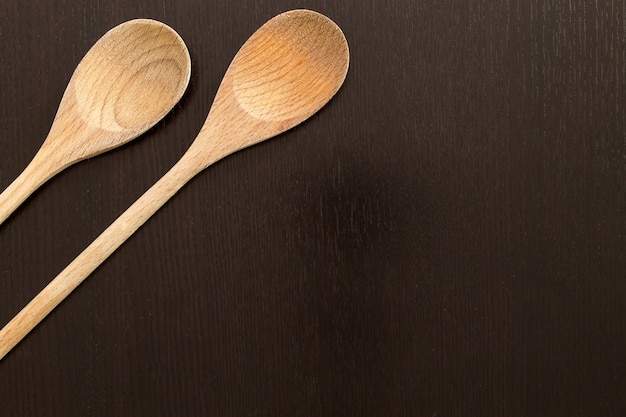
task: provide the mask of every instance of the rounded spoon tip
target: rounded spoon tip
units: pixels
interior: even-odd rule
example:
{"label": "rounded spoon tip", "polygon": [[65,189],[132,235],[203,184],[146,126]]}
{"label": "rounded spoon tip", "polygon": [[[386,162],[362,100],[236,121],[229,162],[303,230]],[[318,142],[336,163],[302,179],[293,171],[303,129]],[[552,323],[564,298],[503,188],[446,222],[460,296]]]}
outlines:
{"label": "rounded spoon tip", "polygon": [[18,177],[0,196],[0,224],[31,194],[48,179],[74,163],[110,150],[138,137],[153,126],[167,114],[181,98],[190,80],[191,62],[188,49],[180,36],[168,26],[158,21],[147,19],[137,19],[122,23],[105,33],[91,48],[77,66],[65,91],[47,138],[31,162]]}
{"label": "rounded spoon tip", "polygon": [[345,36],[339,27],[329,18],[312,10],[300,9],[283,13],[270,20],[252,35],[233,60],[232,67],[233,86],[239,105],[250,115],[265,121],[282,121],[290,119],[304,120],[321,108],[336,94],[346,77],[349,63],[349,50]]}
{"label": "rounded spoon tip", "polygon": [[[350,55],[346,37],[336,23],[320,13],[304,9],[298,9],[279,14],[265,23],[246,41],[234,58],[225,75],[197,142],[209,152],[219,151],[223,155],[275,136],[303,122],[317,112],[338,92],[346,77],[349,65]],[[224,148],[218,137],[228,138],[228,149]]]}
{"label": "rounded spoon tip", "polygon": [[153,126],[179,101],[187,87],[191,73],[191,61],[188,49],[180,35],[170,27],[160,22],[149,19],[135,19],[123,23],[108,31],[90,50],[77,67],[70,82],[69,94],[75,97],[78,111],[86,123],[94,127],[110,132],[123,132],[123,137],[129,139]]}

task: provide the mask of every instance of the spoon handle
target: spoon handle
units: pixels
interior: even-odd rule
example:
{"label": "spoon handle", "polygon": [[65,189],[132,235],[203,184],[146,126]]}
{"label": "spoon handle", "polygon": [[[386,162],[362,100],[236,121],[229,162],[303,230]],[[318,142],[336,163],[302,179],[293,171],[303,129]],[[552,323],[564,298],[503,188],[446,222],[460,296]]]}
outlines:
{"label": "spoon handle", "polygon": [[0,195],[0,225],[36,190],[44,183],[60,170],[55,168],[51,161],[38,153],[24,170]]}
{"label": "spoon handle", "polygon": [[12,319],[0,332],[0,360],[16,345],[102,263],[199,171],[186,162],[187,153],[175,166],[136,201],[77,257]]}

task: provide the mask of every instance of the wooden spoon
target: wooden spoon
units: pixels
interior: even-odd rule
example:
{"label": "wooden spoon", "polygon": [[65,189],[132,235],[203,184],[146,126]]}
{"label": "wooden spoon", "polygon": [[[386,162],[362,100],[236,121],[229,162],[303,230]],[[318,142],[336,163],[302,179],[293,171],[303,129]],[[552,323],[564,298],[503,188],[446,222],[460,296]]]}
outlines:
{"label": "wooden spoon", "polygon": [[308,10],[295,10],[277,16],[269,21],[250,37],[235,57],[224,77],[206,121],[196,139],[175,166],[116,220],[0,331],[0,359],[127,239],[190,179],[216,161],[236,151],[279,134],[309,118],[329,101],[343,84],[349,64],[349,53],[346,39],[337,25],[325,16]]}
{"label": "wooden spoon", "polygon": [[45,182],[60,171],[79,161],[99,154],[121,145],[139,136],[163,118],[181,98],[189,82],[191,66],[189,53],[183,41],[175,31],[163,23],[151,20],[141,19],[126,22],[108,31],[89,51],[78,65],[67,87],[48,136],[32,161],[13,183],[0,196],[0,225],[30,195]]}

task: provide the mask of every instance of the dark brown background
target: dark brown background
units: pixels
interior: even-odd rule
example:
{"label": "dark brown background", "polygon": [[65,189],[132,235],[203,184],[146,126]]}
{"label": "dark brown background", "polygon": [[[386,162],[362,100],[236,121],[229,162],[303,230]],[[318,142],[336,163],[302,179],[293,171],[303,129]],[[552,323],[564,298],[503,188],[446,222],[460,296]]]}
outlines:
{"label": "dark brown background", "polygon": [[0,189],[4,189],[23,169],[41,145],[74,67],[93,43],[109,28],[134,17],[152,17],[173,26],[188,43],[194,65],[189,91],[171,115],[136,142],[70,168],[38,191],[0,229],[0,322],[6,322],[184,153],[200,128],[227,65],[248,35],[276,13],[303,6],[325,13],[343,28],[351,48],[351,69],[342,91],[321,113],[293,131],[225,159],[191,182],[0,363],[0,416],[595,416],[626,416],[626,5],[625,1],[451,0],[294,1],[56,0],[34,2],[0,0]]}

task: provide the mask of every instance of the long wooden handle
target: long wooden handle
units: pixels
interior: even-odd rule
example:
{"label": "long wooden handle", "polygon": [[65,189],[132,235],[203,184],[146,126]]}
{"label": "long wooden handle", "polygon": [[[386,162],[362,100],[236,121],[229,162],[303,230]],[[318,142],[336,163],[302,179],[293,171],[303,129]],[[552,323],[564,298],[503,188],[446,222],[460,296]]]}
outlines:
{"label": "long wooden handle", "polygon": [[199,171],[190,167],[184,156],[173,168],[147,191],[116,220],[51,282],[0,331],[0,360],[16,345],[63,300],[162,206],[185,184]]}
{"label": "long wooden handle", "polygon": [[52,161],[48,160],[39,153],[34,158],[24,170],[0,195],[0,225],[37,189],[60,170],[59,167],[55,169],[55,165]]}

